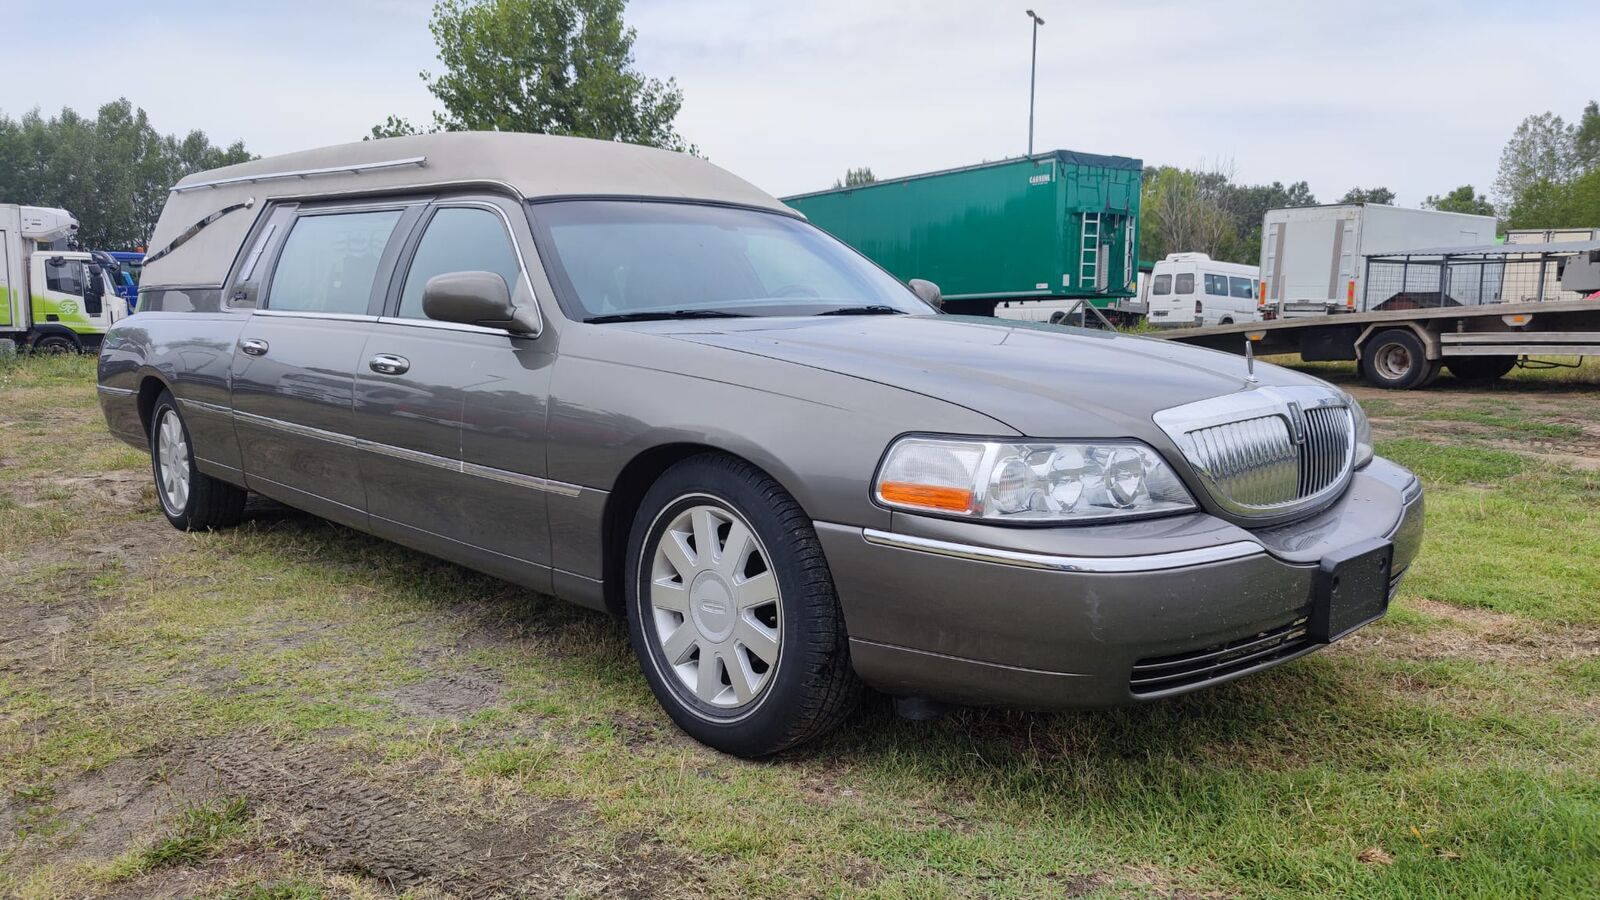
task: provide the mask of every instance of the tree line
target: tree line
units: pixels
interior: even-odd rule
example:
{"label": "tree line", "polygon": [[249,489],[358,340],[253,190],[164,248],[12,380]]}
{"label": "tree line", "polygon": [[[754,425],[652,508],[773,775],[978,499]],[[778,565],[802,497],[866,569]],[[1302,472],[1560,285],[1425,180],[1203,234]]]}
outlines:
{"label": "tree line", "polygon": [[252,159],[241,141],[225,147],[214,146],[203,131],[191,131],[185,136],[158,133],[145,112],[124,98],[101,106],[94,117],[85,117],[69,109],[47,119],[36,109],[14,119],[0,112],[0,202],[64,208],[79,218],[79,243],[95,249],[130,249],[147,245],[171,186],[190,173]]}

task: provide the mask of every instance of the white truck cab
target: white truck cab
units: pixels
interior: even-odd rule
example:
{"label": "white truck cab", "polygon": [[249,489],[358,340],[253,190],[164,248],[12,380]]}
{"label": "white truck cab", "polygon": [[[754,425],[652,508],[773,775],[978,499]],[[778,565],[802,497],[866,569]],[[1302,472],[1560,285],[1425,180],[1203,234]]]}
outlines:
{"label": "white truck cab", "polygon": [[1205,253],[1172,253],[1156,263],[1148,277],[1148,321],[1155,327],[1193,327],[1250,322],[1261,320],[1258,302],[1259,267],[1213,260]]}
{"label": "white truck cab", "polygon": [[0,337],[43,352],[79,351],[97,347],[109,326],[128,314],[126,303],[118,296],[108,276],[86,250],[67,249],[78,228],[78,222],[67,210],[0,204]]}

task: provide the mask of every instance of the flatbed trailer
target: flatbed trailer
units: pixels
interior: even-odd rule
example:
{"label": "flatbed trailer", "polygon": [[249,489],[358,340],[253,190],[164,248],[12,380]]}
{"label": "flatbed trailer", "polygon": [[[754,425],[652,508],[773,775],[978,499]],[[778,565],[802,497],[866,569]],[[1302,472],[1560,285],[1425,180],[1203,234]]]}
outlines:
{"label": "flatbed trailer", "polygon": [[[1367,286],[1361,307],[1335,314],[1159,332],[1152,336],[1243,354],[1247,344],[1255,355],[1299,353],[1306,361],[1355,361],[1365,381],[1384,388],[1409,389],[1427,386],[1445,367],[1458,378],[1471,381],[1494,380],[1531,357],[1600,357],[1600,294],[1592,281],[1600,256],[1600,242],[1569,245],[1443,248],[1396,256],[1369,256]],[[1529,296],[1522,286],[1504,280],[1509,266],[1519,266],[1539,274],[1556,267],[1542,264],[1556,259],[1569,277],[1558,283],[1561,289],[1580,286],[1585,300],[1501,300]],[[1553,278],[1540,276],[1533,298],[1558,291]],[[1396,278],[1372,268],[1401,267]]]}

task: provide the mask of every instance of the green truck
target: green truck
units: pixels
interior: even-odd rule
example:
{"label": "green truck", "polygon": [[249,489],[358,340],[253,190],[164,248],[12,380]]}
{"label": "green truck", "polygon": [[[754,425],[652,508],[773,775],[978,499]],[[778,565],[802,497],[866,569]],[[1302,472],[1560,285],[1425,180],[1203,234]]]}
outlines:
{"label": "green truck", "polygon": [[939,285],[949,312],[1056,321],[1080,299],[1125,318],[1137,316],[1137,270],[1142,160],[1058,150],[1051,152],[783,198],[784,202],[902,279],[923,278]]}

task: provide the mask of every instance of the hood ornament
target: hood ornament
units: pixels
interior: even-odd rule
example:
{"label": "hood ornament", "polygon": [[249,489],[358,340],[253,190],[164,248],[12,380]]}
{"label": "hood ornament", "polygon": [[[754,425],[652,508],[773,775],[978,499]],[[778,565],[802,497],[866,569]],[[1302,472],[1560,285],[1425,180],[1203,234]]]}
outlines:
{"label": "hood ornament", "polygon": [[1255,360],[1253,350],[1253,343],[1248,336],[1245,339],[1245,349],[1244,354],[1247,372],[1245,380],[1250,383],[1259,383],[1254,371],[1255,365]]}

